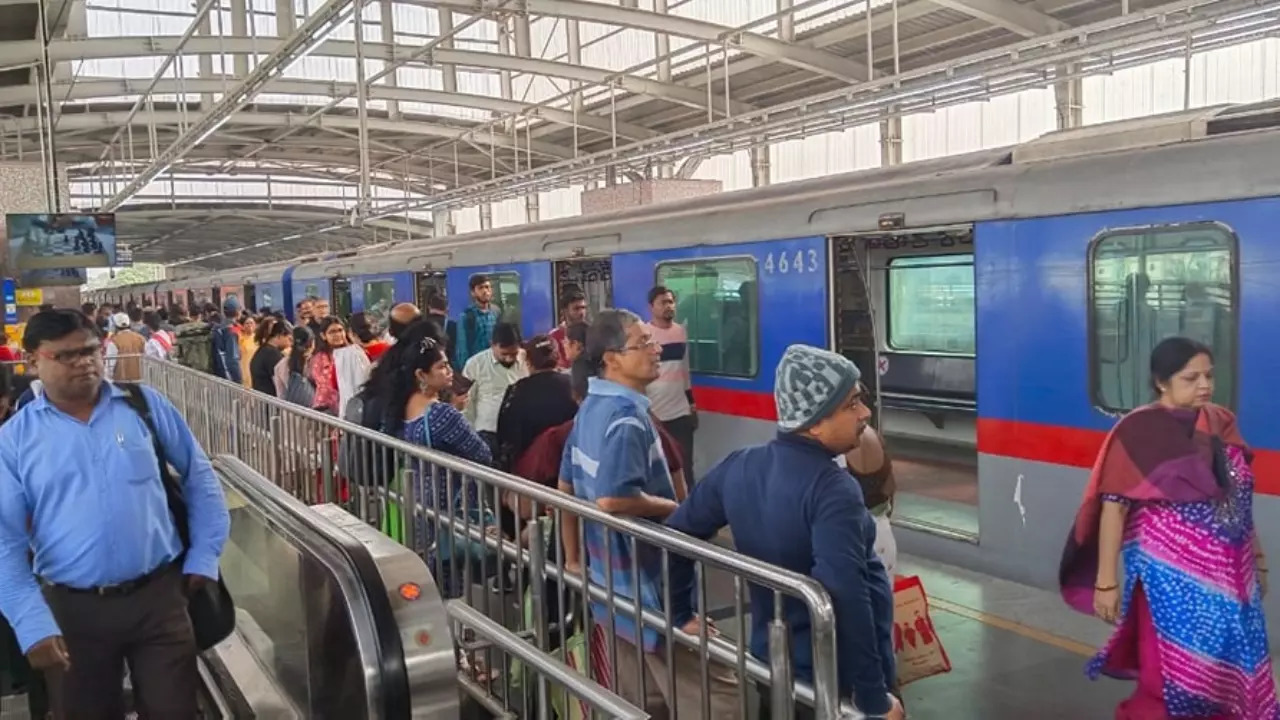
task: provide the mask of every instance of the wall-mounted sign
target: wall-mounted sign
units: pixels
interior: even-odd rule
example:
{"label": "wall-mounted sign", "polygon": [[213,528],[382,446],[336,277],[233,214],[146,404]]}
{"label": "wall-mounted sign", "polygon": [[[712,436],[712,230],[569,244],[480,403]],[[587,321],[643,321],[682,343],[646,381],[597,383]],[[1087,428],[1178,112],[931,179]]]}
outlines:
{"label": "wall-mounted sign", "polygon": [[4,278],[2,285],[3,289],[4,315],[4,325],[9,326],[16,324],[18,320],[16,293],[16,284],[14,279],[10,278]]}
{"label": "wall-mounted sign", "polygon": [[133,266],[133,252],[130,246],[122,244],[117,244],[115,251],[115,261],[114,265],[117,267],[129,266]]}
{"label": "wall-mounted sign", "polygon": [[16,290],[15,297],[16,304],[20,306],[38,306],[44,303],[43,294],[43,290],[39,288],[24,288]]}

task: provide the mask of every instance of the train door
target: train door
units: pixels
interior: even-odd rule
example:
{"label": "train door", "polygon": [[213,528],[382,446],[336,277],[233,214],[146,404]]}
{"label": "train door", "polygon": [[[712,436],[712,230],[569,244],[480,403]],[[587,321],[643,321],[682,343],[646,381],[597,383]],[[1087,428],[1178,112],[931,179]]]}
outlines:
{"label": "train door", "polygon": [[914,527],[963,539],[977,540],[978,523],[975,283],[972,226],[852,234],[831,238],[834,339],[835,349],[859,364],[875,401],[873,419],[894,458],[895,477],[899,488],[895,518]]}
{"label": "train door", "polygon": [[339,318],[346,318],[350,316],[352,311],[352,299],[351,282],[349,278],[340,276],[331,279],[330,283],[331,313]]}
{"label": "train door", "polygon": [[447,298],[446,273],[442,271],[423,271],[415,274],[415,302],[424,313],[431,299],[436,296]]}
{"label": "train door", "polygon": [[612,275],[612,259],[607,258],[576,258],[554,262],[554,309],[556,323],[560,321],[559,313],[560,303],[564,293],[575,288],[586,294],[588,321],[601,311],[612,306],[613,298]]}
{"label": "train door", "polygon": [[250,283],[246,283],[243,287],[242,297],[243,307],[251,311],[257,312],[255,286]]}

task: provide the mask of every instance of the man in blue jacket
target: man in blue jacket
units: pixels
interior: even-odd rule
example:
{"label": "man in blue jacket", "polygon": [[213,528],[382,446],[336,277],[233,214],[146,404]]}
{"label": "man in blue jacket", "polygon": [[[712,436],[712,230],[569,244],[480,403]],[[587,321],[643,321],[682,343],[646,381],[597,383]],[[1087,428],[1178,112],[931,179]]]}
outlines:
{"label": "man in blue jacket", "polygon": [[[838,681],[842,698],[848,698],[869,718],[903,719],[901,703],[889,692],[895,681],[895,661],[892,643],[893,595],[889,577],[874,550],[877,526],[865,506],[859,484],[832,461],[857,446],[871,414],[860,393],[860,370],[844,356],[806,345],[789,346],[776,370],[775,388],[779,433],[770,443],[732,452],[703,478],[666,523],[671,527],[706,540],[728,524],[738,551],[771,564],[815,578],[830,592],[836,612]],[[795,679],[813,682],[813,664],[809,614],[800,603],[787,604]],[[774,617],[773,591],[751,585],[751,652],[761,661],[768,663],[768,622]],[[671,555],[672,618],[687,617],[693,573],[691,560]],[[760,720],[771,718],[767,691],[761,702]],[[797,707],[796,720],[814,719],[812,708]]]}

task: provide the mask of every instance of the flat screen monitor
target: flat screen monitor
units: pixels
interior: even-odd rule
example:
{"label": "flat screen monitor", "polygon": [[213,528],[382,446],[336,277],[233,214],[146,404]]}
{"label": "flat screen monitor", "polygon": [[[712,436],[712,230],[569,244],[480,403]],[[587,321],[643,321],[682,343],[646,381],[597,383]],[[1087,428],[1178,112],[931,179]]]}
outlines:
{"label": "flat screen monitor", "polygon": [[115,263],[116,247],[115,214],[85,214],[64,213],[60,214],[9,214],[5,217],[11,262],[19,270],[44,270],[68,268],[110,267]]}

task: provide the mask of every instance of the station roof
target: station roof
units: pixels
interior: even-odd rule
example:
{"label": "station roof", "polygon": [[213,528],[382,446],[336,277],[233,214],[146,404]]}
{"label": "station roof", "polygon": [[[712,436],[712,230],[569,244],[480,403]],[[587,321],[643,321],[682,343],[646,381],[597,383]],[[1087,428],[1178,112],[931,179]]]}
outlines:
{"label": "station roof", "polygon": [[[55,150],[73,185],[72,206],[118,211],[123,241],[133,243],[136,260],[217,269],[432,234],[431,212],[602,178],[607,171],[640,178],[669,163],[687,176],[705,156],[1032,87],[1149,59],[1155,51],[1124,53],[1125,37],[1190,37],[1207,22],[1251,5],[1244,0],[874,0],[834,0],[777,0],[777,9],[733,25],[698,19],[704,0],[401,0],[392,11],[369,2],[362,44],[353,40],[353,0],[331,0],[279,37],[224,21],[227,5],[199,0],[193,10],[165,13],[174,32],[89,38],[71,0],[47,0]],[[36,161],[42,129],[38,67],[45,55],[36,0],[0,0],[0,161]],[[300,58],[367,59],[366,109],[361,114],[357,78],[324,77],[292,62]],[[612,35],[637,32],[654,39],[649,59],[634,63],[587,50]],[[268,192],[180,194],[177,185],[203,178],[231,186],[237,173]],[[289,180],[326,187],[312,198],[273,197],[269,185]],[[386,21],[411,12],[433,14],[423,33],[396,27],[387,43]],[[355,211],[362,166],[366,167],[371,200]],[[247,1],[262,16],[278,3]],[[104,71],[112,61],[122,70],[113,76]]]}

